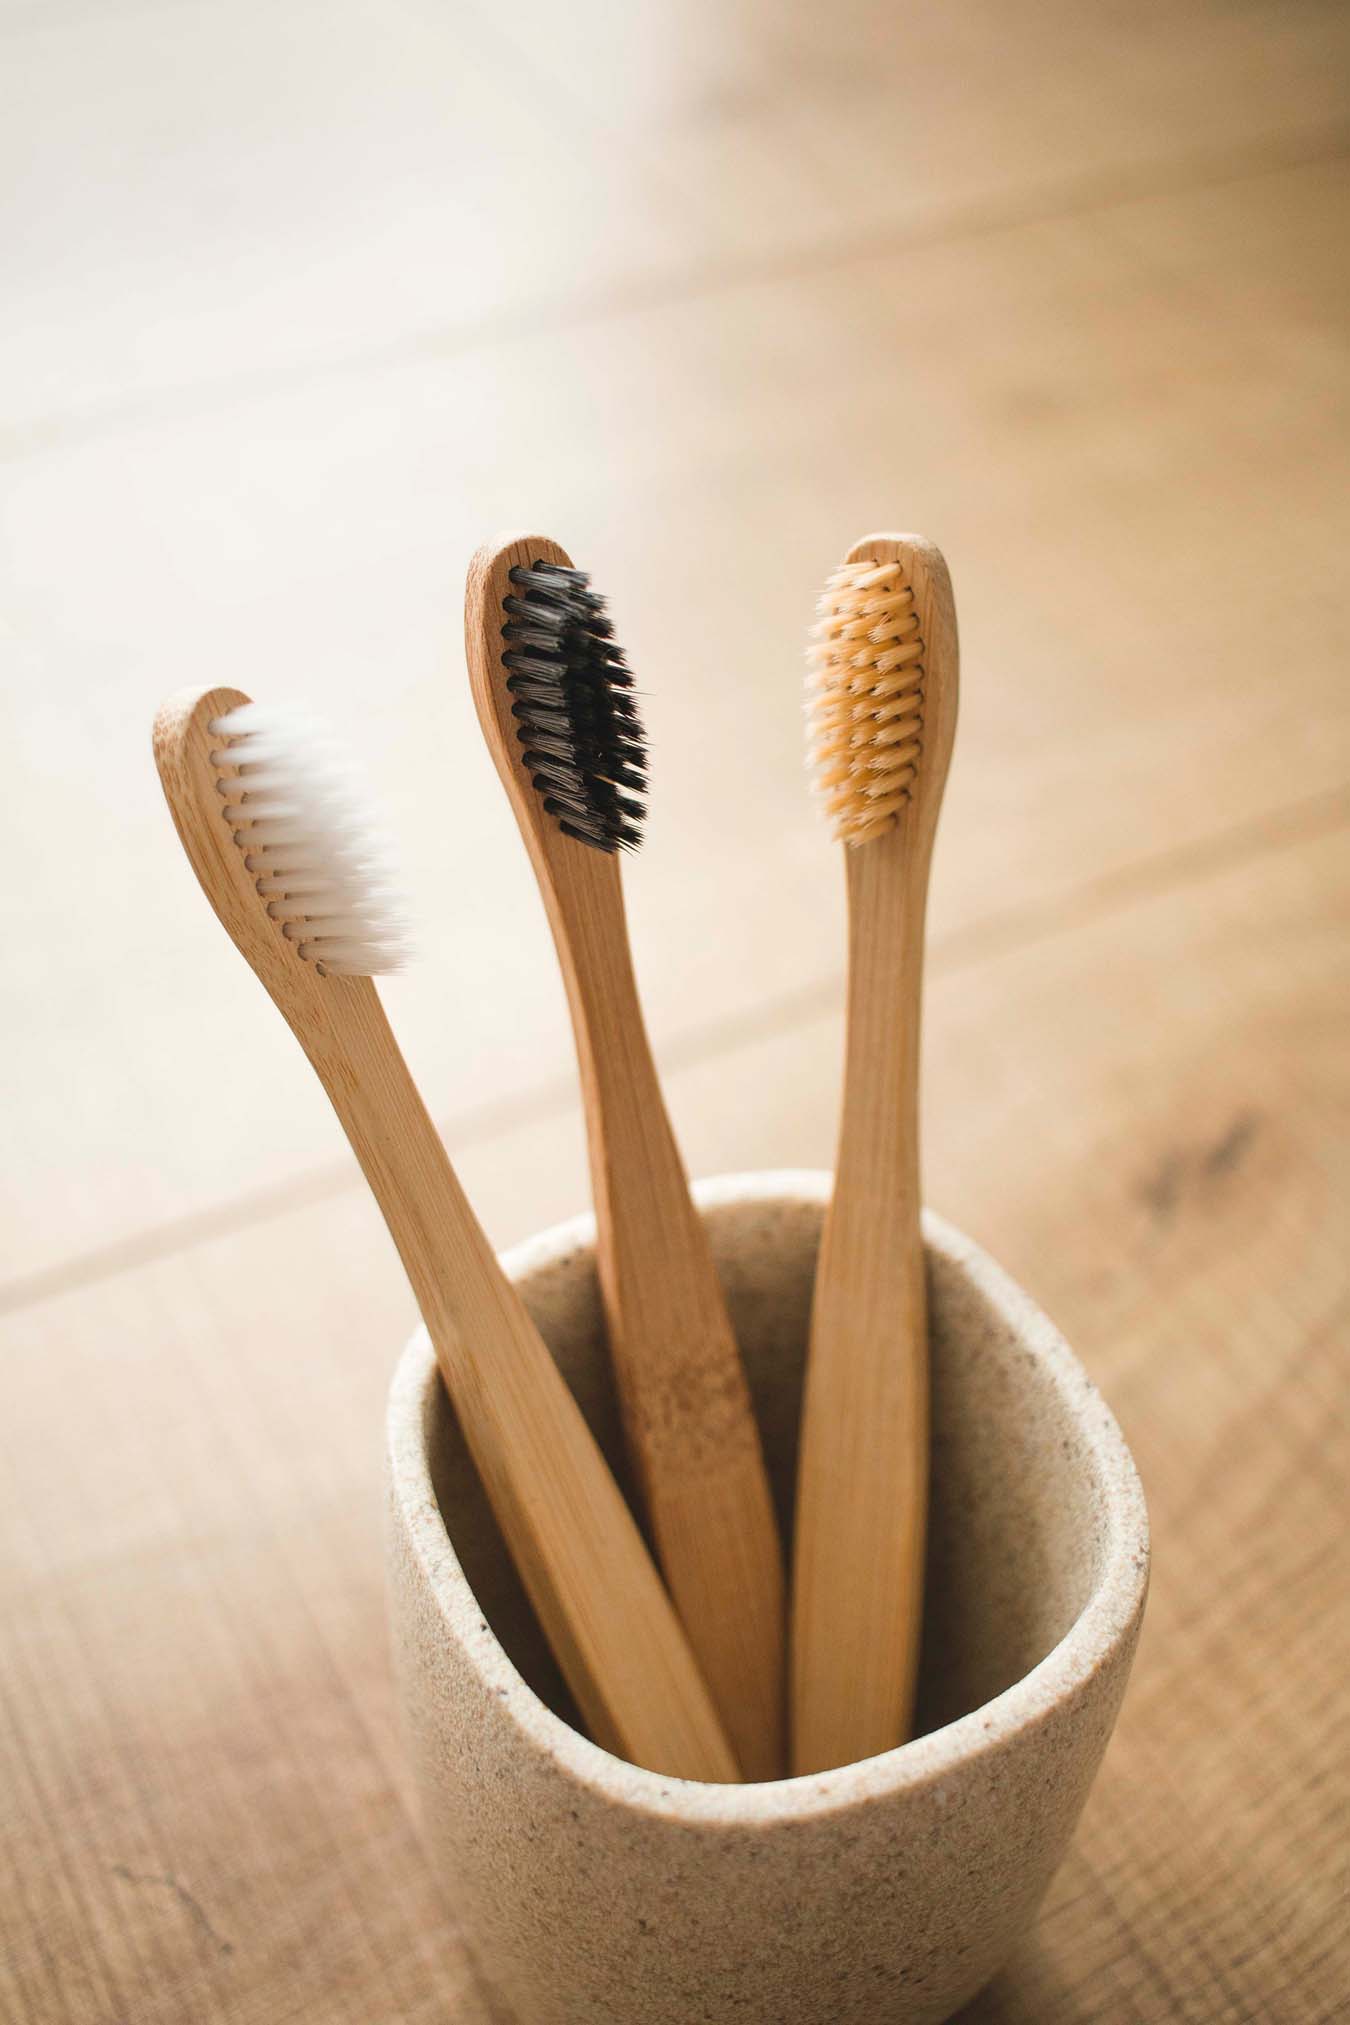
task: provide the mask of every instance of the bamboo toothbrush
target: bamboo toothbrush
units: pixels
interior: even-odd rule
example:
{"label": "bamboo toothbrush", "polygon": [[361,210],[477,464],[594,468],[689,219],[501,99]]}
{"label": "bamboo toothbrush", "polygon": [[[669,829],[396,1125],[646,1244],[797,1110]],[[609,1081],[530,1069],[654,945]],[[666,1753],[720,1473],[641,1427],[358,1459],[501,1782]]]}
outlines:
{"label": "bamboo toothbrush", "polygon": [[164,706],[153,729],[156,760],[181,842],[210,903],[295,1034],[325,1088],[371,1186],[412,1283],[446,1384],[504,1536],[565,1677],[597,1742],[649,1769],[693,1779],[734,1781],[738,1770],[692,1654],[631,1515],[569,1391],[473,1216],[390,1032],[372,978],[399,963],[399,926],[358,794],[313,727],[224,688],[184,692]]}
{"label": "bamboo toothbrush", "polygon": [[693,1207],[644,1029],[627,937],[618,853],[640,841],[646,781],[643,739],[629,674],[598,595],[557,544],[540,537],[505,538],[478,551],[469,569],[466,606],[467,661],[480,721],[533,862],[564,973],[580,1066],[596,1214],[599,1275],[627,1436],[666,1579],[746,1778],[769,1779],[783,1772],[785,1715],[784,1576],[774,1511],[749,1392],[701,1221]]}
{"label": "bamboo toothbrush", "polygon": [[826,585],[814,634],[808,707],[811,771],[836,838],[845,845],[849,924],[848,1008],[844,1089],[835,1182],[816,1269],[799,1467],[792,1634],[792,1757],[794,1773],[815,1772],[885,1751],[905,1740],[911,1723],[920,1633],[927,1502],[929,1392],[924,1265],[921,1237],[917,1089],[925,907],[932,847],[955,729],[958,677],[956,621],[949,577],[940,551],[917,536],[876,536],[858,543]]}

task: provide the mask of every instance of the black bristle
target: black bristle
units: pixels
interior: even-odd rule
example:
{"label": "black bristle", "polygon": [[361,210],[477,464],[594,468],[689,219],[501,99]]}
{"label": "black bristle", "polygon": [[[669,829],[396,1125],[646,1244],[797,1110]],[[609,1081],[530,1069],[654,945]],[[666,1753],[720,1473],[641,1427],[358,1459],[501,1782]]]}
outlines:
{"label": "black bristle", "polygon": [[606,853],[635,848],[641,839],[646,789],[646,749],[631,676],[600,597],[583,571],[537,560],[529,569],[518,565],[509,572],[516,593],[504,599],[503,659],[525,765],[546,809],[564,833]]}

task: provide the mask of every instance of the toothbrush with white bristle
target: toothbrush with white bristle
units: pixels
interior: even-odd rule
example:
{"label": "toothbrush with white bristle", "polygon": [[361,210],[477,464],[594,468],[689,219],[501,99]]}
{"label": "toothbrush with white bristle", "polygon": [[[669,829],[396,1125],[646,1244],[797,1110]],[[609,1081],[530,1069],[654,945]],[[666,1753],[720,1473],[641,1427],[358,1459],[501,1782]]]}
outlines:
{"label": "toothbrush with white bristle", "polygon": [[355,780],[313,722],[223,688],[185,692],[164,705],[153,728],[156,761],[181,842],[212,907],[298,1038],[344,1127],[407,1270],[446,1385],[508,1547],[565,1677],[596,1742],[650,1770],[691,1779],[731,1781],[740,1776],[719,1719],[642,1537],[575,1401],[474,1216],[389,1029],[372,977],[402,964],[407,944],[387,858],[371,830]]}

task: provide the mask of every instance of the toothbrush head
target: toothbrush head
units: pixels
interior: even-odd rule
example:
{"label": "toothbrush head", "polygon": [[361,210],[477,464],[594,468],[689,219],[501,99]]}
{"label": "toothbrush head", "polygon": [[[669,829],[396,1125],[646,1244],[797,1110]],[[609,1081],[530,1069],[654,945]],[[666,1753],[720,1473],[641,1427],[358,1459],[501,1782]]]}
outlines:
{"label": "toothbrush head", "polygon": [[251,701],[236,690],[194,691],[168,702],[155,723],[156,759],[179,833],[208,898],[243,952],[267,980],[300,967],[312,977],[371,977],[399,969],[408,957],[406,927],[390,858],[356,772],[319,722],[303,711]]}
{"label": "toothbrush head", "polygon": [[526,537],[481,550],[470,573],[470,663],[480,715],[503,776],[521,783],[517,813],[535,825],[542,810],[549,828],[608,855],[636,848],[641,840],[647,793],[646,745],[632,678],[601,594],[556,544]]}
{"label": "toothbrush head", "polygon": [[949,581],[940,552],[914,537],[875,537],[858,544],[825,583],[808,649],[808,768],[836,839],[851,846],[867,843],[896,829],[919,803],[940,799],[955,722],[955,628]]}
{"label": "toothbrush head", "polygon": [[350,762],[318,720],[287,706],[247,703],[210,722],[208,728],[218,744],[212,754],[225,816],[267,913],[304,962],[312,962],[321,975],[381,975],[401,968],[408,957],[406,931],[390,856],[362,782]]}

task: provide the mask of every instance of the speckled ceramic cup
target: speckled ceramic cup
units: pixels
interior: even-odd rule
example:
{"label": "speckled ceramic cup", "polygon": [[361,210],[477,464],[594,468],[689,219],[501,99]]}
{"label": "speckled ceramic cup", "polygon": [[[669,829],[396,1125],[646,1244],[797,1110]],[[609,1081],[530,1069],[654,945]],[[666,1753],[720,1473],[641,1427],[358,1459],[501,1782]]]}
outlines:
{"label": "speckled ceramic cup", "polygon": [[[918,1738],[898,1750],[821,1775],[754,1786],[705,1785],[658,1776],[617,1760],[577,1733],[567,1695],[537,1633],[449,1411],[424,1334],[409,1343],[393,1384],[389,1413],[390,1599],[399,1679],[427,1843],[472,1947],[494,2014],[522,2025],[886,2025],[946,2019],[995,1973],[1033,1918],[1073,1830],[1117,1716],[1145,1603],[1148,1554],[1145,1505],[1131,1460],[1110,1412],[1051,1324],[984,1254],[944,1222],[927,1219],[933,1355],[933,1495]],[[801,1381],[814,1264],[829,1176],[774,1173],[717,1180],[696,1190],[741,1343],[788,1535]],[[521,1244],[505,1261],[612,1461],[620,1461],[618,1426],[605,1360],[588,1218]]]}

